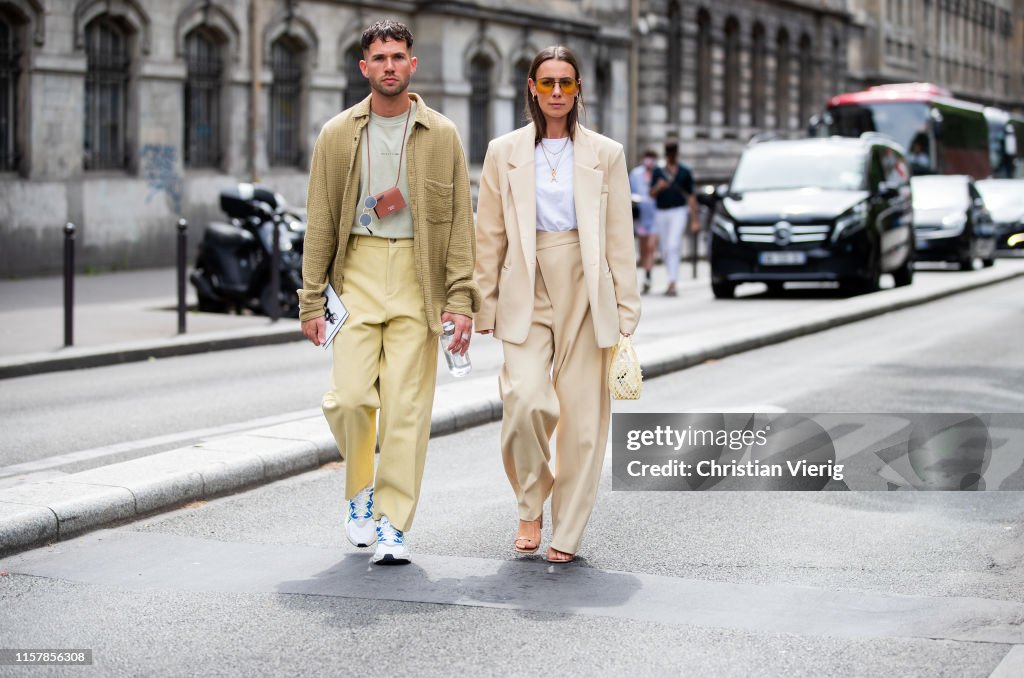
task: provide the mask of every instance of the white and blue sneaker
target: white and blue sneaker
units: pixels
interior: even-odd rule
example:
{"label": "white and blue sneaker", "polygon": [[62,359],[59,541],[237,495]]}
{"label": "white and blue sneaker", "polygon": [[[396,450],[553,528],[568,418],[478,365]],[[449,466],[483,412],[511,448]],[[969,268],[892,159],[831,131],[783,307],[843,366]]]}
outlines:
{"label": "white and blue sneaker", "polygon": [[358,547],[364,548],[369,546],[377,540],[377,532],[375,522],[373,518],[373,487],[369,486],[359,492],[353,499],[348,502],[349,508],[345,524],[345,530],[348,541]]}
{"label": "white and blue sneaker", "polygon": [[375,552],[371,560],[372,563],[382,565],[396,565],[407,564],[411,562],[409,551],[405,543],[403,532],[394,527],[386,516],[381,517],[376,529],[377,535],[377,543]]}

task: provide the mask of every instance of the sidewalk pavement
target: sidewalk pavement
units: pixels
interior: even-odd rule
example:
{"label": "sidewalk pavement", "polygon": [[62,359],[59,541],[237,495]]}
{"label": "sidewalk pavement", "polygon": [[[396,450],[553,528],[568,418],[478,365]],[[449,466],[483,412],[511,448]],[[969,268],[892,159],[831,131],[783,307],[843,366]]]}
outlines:
{"label": "sidewalk pavement", "polygon": [[[90,530],[237,491],[338,461],[337,447],[321,415],[204,441],[198,444],[142,458],[0,490],[0,555],[77,535]],[[151,356],[179,355],[214,349],[289,341],[300,337],[295,321],[281,321],[276,328],[262,317],[189,314],[195,330],[184,338],[176,337],[176,314],[162,309],[173,307],[174,270],[162,270],[87,277],[81,284],[83,347],[74,349],[53,348],[53,336],[60,337],[60,279],[0,281],[0,377],[119,362]],[[1024,260],[1000,260],[993,269],[939,276],[927,284],[882,291],[806,308],[800,313],[733,324],[643,344],[639,349],[645,377],[651,378],[724,357],[996,283],[1024,275]],[[435,402],[430,435],[438,436],[501,419],[501,406],[493,375],[440,384]],[[119,341],[123,327],[133,330],[133,342]],[[707,287],[705,268],[704,279],[686,282],[683,287]]]}
{"label": "sidewalk pavement", "polygon": [[148,359],[294,341],[302,338],[297,320],[284,318],[275,323],[264,316],[202,313],[193,310],[197,303],[193,286],[186,281],[186,299],[189,310],[186,316],[186,334],[178,335],[176,268],[99,274],[80,274],[75,278],[74,307],[74,346],[64,348],[63,280],[60,276],[15,280],[0,280],[0,379],[71,369],[100,366]]}

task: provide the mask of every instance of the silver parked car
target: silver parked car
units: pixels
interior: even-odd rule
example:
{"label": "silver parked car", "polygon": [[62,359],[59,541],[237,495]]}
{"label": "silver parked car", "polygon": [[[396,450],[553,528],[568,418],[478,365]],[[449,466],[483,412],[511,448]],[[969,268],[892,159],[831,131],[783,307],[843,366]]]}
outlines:
{"label": "silver parked car", "polygon": [[996,250],[1008,249],[1024,246],[1024,179],[986,179],[975,183],[991,214],[995,225]]}

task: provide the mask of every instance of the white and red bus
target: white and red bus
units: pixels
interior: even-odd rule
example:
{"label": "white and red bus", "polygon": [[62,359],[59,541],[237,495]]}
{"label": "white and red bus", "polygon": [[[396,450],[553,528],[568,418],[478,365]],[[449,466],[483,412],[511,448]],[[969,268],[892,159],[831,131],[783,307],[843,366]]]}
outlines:
{"label": "white and red bus", "polygon": [[990,130],[984,106],[953,98],[949,91],[929,83],[903,83],[874,86],[862,91],[838,95],[829,100],[822,122],[827,134],[852,137],[857,137],[866,132],[878,132],[886,135],[905,147],[914,174],[967,174],[979,180],[993,176],[993,164],[990,149]]}

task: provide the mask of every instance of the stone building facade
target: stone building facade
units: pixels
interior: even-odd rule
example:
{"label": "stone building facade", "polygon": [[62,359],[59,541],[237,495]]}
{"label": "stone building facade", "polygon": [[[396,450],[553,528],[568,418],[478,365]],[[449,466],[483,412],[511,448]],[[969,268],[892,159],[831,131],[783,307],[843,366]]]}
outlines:
{"label": "stone building facade", "polygon": [[851,0],[850,7],[854,20],[856,37],[851,47],[851,82],[864,85],[913,81],[933,82],[949,90],[959,97],[1020,112],[1024,99],[1024,4],[1021,0]]}
{"label": "stone building facade", "polygon": [[303,205],[309,153],[323,123],[369,93],[358,68],[360,31],[372,21],[385,15],[406,21],[413,30],[419,66],[412,88],[459,126],[475,178],[488,140],[522,124],[525,71],[538,48],[557,43],[570,45],[581,59],[586,124],[624,143],[631,164],[646,146],[660,149],[666,138],[675,136],[699,183],[725,180],[750,136],[764,132],[800,137],[831,95],[883,82],[930,80],[964,97],[1020,111],[1024,102],[1024,0],[442,0],[0,0],[0,277],[48,273],[59,269],[63,223],[73,221],[79,228],[79,263],[93,269],[172,265],[174,226],[179,216],[188,217],[193,246],[207,220],[218,218],[217,192],[239,181],[261,181]]}
{"label": "stone building facade", "polygon": [[693,169],[698,181],[719,181],[728,177],[742,148],[755,133],[772,132],[784,137],[806,135],[807,119],[822,108],[827,97],[847,89],[847,56],[852,20],[843,0],[738,0],[731,2],[680,2],[676,0],[648,0],[641,3],[638,30],[640,72],[647,74],[639,79],[638,146],[659,149],[667,137],[679,138],[681,156]]}
{"label": "stone building facade", "polygon": [[256,180],[275,188],[294,204],[304,205],[309,154],[321,126],[334,115],[369,92],[358,69],[360,32],[383,15],[408,22],[413,31],[419,65],[412,88],[456,123],[477,172],[489,139],[520,126],[526,68],[539,48],[559,42],[572,46],[581,57],[589,124],[618,139],[628,137],[630,0],[353,1],[291,0],[0,0],[0,277],[22,276],[59,271],[63,223],[78,225],[78,262],[86,269],[173,265],[174,226],[180,214],[190,219],[190,241],[196,244],[206,220],[218,218],[218,191],[240,181]]}

